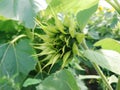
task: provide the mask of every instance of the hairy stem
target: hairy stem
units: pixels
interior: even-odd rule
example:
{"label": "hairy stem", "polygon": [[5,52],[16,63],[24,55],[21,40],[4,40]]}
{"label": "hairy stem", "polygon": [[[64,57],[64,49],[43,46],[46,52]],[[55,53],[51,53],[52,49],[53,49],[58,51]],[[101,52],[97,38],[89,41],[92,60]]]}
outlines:
{"label": "hairy stem", "polygon": [[[101,77],[103,81],[106,85],[109,90],[113,90],[112,86],[109,84],[106,77],[103,73],[99,66],[95,63],[91,62],[93,66],[97,72]],[[89,49],[85,41],[85,39],[82,44],[82,45],[85,50],[89,50]]]}
{"label": "hairy stem", "polygon": [[92,63],[92,64],[97,72],[101,77],[103,81],[106,85],[109,90],[113,90],[111,86],[108,82],[107,79],[98,65],[94,63]]}

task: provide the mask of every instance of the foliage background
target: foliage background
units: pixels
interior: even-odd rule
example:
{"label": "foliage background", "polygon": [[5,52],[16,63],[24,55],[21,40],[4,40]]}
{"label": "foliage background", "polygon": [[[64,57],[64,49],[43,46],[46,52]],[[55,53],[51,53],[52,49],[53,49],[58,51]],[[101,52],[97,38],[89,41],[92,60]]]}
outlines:
{"label": "foliage background", "polygon": [[[1,0],[0,3],[0,64],[0,89],[3,90],[34,90],[32,89],[39,90],[99,90],[105,90],[108,88],[101,79],[101,77],[97,74],[99,74],[93,64],[94,63],[100,66],[100,68],[107,78],[113,89],[117,88],[118,77],[120,73],[119,69],[120,61],[119,62],[120,56],[120,46],[119,42],[120,38],[120,17],[118,13],[112,7],[111,9],[102,7],[103,6],[98,6],[99,0],[80,0],[82,1],[76,0],[47,0],[48,6],[44,0],[41,2],[38,0],[18,0],[14,1],[8,0]],[[48,40],[50,39],[58,43],[56,45],[60,43],[60,48],[62,47],[63,54],[60,56],[59,54],[55,56],[51,59],[43,60],[47,55],[49,56],[53,54],[53,49],[46,51],[45,50],[48,46],[48,44],[45,48],[45,43],[51,42]],[[58,41],[56,40],[56,36],[51,38],[52,37],[48,35],[52,32],[53,35],[58,35]],[[86,43],[89,49],[87,51],[83,42],[86,38]],[[62,46],[61,42],[65,43],[65,47],[70,46],[70,47],[64,50],[64,43]],[[59,39],[59,36],[66,38],[67,39]],[[45,27],[47,27],[47,31],[45,31]],[[68,15],[67,19],[64,18]],[[50,28],[51,32],[48,32]],[[45,11],[42,10],[45,9]]]}

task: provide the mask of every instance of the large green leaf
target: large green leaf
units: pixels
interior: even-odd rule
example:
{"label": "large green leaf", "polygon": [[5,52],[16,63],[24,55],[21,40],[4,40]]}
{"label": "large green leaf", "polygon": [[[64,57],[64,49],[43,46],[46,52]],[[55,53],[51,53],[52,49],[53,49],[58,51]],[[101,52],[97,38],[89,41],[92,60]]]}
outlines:
{"label": "large green leaf", "polygon": [[0,15],[3,15],[9,18],[13,18],[19,20],[24,23],[26,27],[32,28],[33,27],[35,23],[34,22],[34,18],[39,10],[46,8],[47,5],[46,4],[44,0],[0,0]]}
{"label": "large green leaf", "polygon": [[[98,6],[98,0],[96,0],[96,2],[94,3],[94,5],[91,5],[89,8],[81,10],[77,13],[77,21],[78,21],[78,23],[79,23],[81,30],[83,30],[83,28],[85,27],[86,24],[86,25],[90,17],[92,16],[93,13],[97,10],[97,6]],[[86,2],[88,3],[89,1],[92,1],[92,0],[87,1],[85,0],[86,2],[84,3],[85,6]],[[93,0],[94,2],[95,0]],[[88,7],[88,6],[87,6]]]}
{"label": "large green leaf", "polygon": [[116,40],[110,38],[106,38],[104,39],[99,41],[94,44],[94,46],[100,46],[104,49],[114,50],[120,53],[120,42]]}
{"label": "large green leaf", "polygon": [[37,90],[80,90],[77,85],[75,79],[71,73],[67,70],[63,70],[56,72],[56,73],[51,75],[44,80],[38,87],[37,85]]}
{"label": "large green leaf", "polygon": [[34,54],[34,51],[30,45],[30,44],[29,40],[25,39],[22,40],[17,43],[18,44],[8,43],[0,45],[0,90],[19,90],[19,86],[23,81],[29,72],[34,69],[37,61],[36,61],[37,59],[33,57],[32,58],[32,54]]}
{"label": "large green leaf", "polygon": [[52,12],[53,9],[54,13],[62,12],[66,13],[71,12],[69,13],[74,13],[75,15],[81,10],[87,9],[91,7],[92,6],[94,6],[97,2],[98,4],[98,0],[47,0],[48,4],[47,12]]}
{"label": "large green leaf", "polygon": [[97,10],[97,8],[99,0],[47,0],[49,4],[48,3],[48,8],[46,10],[47,13],[51,13],[54,14],[59,12],[66,13],[72,13],[76,15],[77,15],[77,20],[80,25],[81,30],[84,28],[92,14]]}
{"label": "large green leaf", "polygon": [[102,67],[107,69],[115,73],[120,75],[120,54],[118,52],[110,50],[101,50],[99,53],[98,51],[86,50],[84,53],[85,57],[87,57],[90,61],[95,63],[101,66]]}

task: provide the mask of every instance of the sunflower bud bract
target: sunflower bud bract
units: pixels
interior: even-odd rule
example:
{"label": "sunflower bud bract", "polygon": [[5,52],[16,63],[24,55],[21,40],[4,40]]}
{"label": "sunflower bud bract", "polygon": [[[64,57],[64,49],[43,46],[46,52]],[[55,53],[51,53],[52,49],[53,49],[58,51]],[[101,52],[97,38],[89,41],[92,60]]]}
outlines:
{"label": "sunflower bud bract", "polygon": [[[79,46],[82,41],[84,38],[84,34],[82,33],[81,32],[79,28],[77,23],[73,17],[72,18],[69,16],[65,16],[64,20],[63,21],[58,19],[57,17],[52,17],[49,19],[53,19],[53,24],[48,24],[50,23],[44,24],[38,20],[37,21],[39,24],[40,22],[40,28],[43,30],[44,34],[39,34],[41,35],[36,34],[42,41],[39,45],[35,46],[37,49],[41,51],[38,55],[41,56],[46,56],[42,59],[44,60],[40,60],[41,62],[46,61],[47,61],[46,65],[42,68],[48,67],[46,66],[51,65],[51,68],[58,60],[62,60],[62,62],[63,62],[61,66],[63,69],[65,65],[70,61],[67,60],[71,60],[74,55],[80,55],[79,48],[80,50]],[[42,47],[44,48],[41,48]]]}

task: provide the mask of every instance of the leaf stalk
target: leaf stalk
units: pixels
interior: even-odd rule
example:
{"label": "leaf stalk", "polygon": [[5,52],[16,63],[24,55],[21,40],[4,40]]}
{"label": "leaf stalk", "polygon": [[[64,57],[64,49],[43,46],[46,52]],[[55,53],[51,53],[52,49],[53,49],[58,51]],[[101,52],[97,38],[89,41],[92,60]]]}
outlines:
{"label": "leaf stalk", "polygon": [[9,43],[13,43],[12,44],[14,43],[19,39],[24,37],[27,36],[23,34],[18,36]]}

